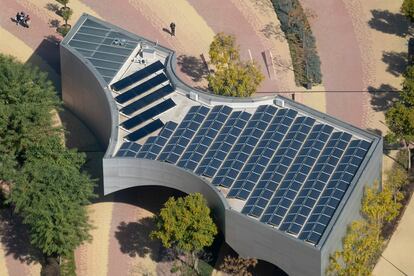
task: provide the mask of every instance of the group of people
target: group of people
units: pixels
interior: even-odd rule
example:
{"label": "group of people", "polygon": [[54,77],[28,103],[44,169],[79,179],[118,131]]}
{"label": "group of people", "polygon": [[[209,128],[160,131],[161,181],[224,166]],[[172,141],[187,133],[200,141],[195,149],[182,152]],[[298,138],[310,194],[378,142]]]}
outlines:
{"label": "group of people", "polygon": [[28,28],[30,23],[30,17],[27,13],[26,15],[22,10],[22,12],[18,12],[16,15],[16,25],[20,24],[19,23]]}

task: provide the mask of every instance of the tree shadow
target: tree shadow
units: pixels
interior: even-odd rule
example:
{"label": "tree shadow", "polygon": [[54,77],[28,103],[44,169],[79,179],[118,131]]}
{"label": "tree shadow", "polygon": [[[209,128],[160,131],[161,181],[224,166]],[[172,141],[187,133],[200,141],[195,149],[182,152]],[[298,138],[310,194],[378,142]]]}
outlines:
{"label": "tree shadow", "polygon": [[390,85],[386,84],[381,84],[381,86],[377,88],[370,86],[368,88],[368,92],[369,92],[371,96],[371,100],[370,100],[372,107],[375,111],[385,111],[390,108],[393,104],[399,97],[398,90],[394,87]]}
{"label": "tree shadow", "polygon": [[283,41],[285,37],[284,33],[280,29],[274,22],[269,22],[271,23],[266,24],[263,29],[260,30],[266,38],[270,39],[273,38],[280,40],[278,41]]}
{"label": "tree shadow", "polygon": [[56,19],[53,19],[49,21],[49,24],[50,28],[56,28],[60,27],[60,20]]}
{"label": "tree shadow", "polygon": [[166,28],[162,28],[163,31],[167,33],[171,36],[172,36],[172,33],[170,29]]}
{"label": "tree shadow", "polygon": [[29,58],[26,63],[39,67],[43,72],[47,72],[49,76],[49,80],[51,80],[55,86],[55,87],[59,96],[61,94],[60,69],[60,57],[59,48],[60,38],[51,34],[50,36],[45,37]]}
{"label": "tree shadow", "polygon": [[207,76],[209,72],[207,67],[204,61],[200,58],[194,57],[195,56],[180,55],[177,59],[177,63],[180,68],[181,71],[191,77],[191,78],[194,82],[198,82],[200,81]]}
{"label": "tree shadow", "polygon": [[135,257],[138,256],[142,258],[148,256],[153,260],[157,262],[161,261],[161,253],[162,247],[161,243],[157,240],[152,240],[149,236],[151,231],[155,229],[155,222],[154,218],[150,217],[146,217],[141,219],[136,222],[128,222],[130,223],[123,222],[117,227],[117,231],[115,232],[115,236],[118,241],[120,245],[120,249],[122,253],[127,254],[131,257]]}
{"label": "tree shadow", "polygon": [[11,215],[11,208],[0,210],[0,240],[6,256],[12,255],[14,259],[18,260],[22,263],[30,264],[35,263],[42,263],[43,259],[43,256],[39,250],[33,247],[30,243],[29,237],[29,233],[26,225],[24,225],[21,218],[15,214]]}
{"label": "tree shadow", "polygon": [[386,10],[371,10],[372,17],[368,23],[370,27],[379,31],[390,34],[394,34],[403,37],[408,34],[408,28],[409,24],[405,16],[399,13],[392,13]]}
{"label": "tree shadow", "polygon": [[382,61],[388,65],[387,69],[387,73],[388,72],[395,76],[399,76],[404,72],[407,65],[408,60],[408,56],[406,52],[399,52],[392,51],[388,52],[384,52],[383,54]]}
{"label": "tree shadow", "polygon": [[48,10],[56,13],[60,10],[60,6],[58,4],[52,3],[47,3],[45,7]]}

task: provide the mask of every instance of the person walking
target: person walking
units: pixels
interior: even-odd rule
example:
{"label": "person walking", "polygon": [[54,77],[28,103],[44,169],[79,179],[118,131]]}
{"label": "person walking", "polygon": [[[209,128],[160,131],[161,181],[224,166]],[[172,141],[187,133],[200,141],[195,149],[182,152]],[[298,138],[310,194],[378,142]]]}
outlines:
{"label": "person walking", "polygon": [[175,32],[176,26],[174,22],[171,22],[170,26],[171,32],[171,36],[175,36]]}
{"label": "person walking", "polygon": [[19,11],[16,15],[16,25],[18,25],[19,24],[21,20],[21,15]]}

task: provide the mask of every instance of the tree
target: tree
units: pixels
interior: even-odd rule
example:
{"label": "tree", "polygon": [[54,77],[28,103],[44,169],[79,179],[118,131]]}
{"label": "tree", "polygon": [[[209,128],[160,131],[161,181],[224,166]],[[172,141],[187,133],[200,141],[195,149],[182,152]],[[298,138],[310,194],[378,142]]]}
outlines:
{"label": "tree", "polygon": [[399,211],[402,206],[399,201],[394,200],[394,192],[391,187],[387,185],[380,191],[378,191],[378,184],[375,184],[374,187],[370,187],[366,188],[362,204],[362,212],[365,216],[369,224],[376,228],[381,229],[385,222],[389,222],[395,219],[398,215]]}
{"label": "tree", "polygon": [[[40,72],[37,68],[33,68],[16,61],[14,58],[0,54],[0,152],[0,156],[4,158],[8,156],[10,162],[15,162],[14,166],[21,166],[25,161],[28,148],[46,137],[56,134],[61,130],[52,126],[52,119],[51,115],[52,111],[56,109],[60,103],[56,95],[56,91],[52,84],[47,78],[47,74]],[[0,179],[5,179],[3,174],[0,174]]]}
{"label": "tree", "polygon": [[180,198],[176,199],[172,197],[165,203],[159,214],[156,218],[156,230],[151,233],[151,238],[160,240],[165,248],[175,248],[185,253],[191,262],[192,267],[197,270],[197,259],[196,254],[201,251],[204,247],[211,245],[217,232],[217,228],[210,216],[210,210],[204,197],[198,193],[188,195],[184,198]]}
{"label": "tree", "polygon": [[89,232],[91,226],[88,221],[88,215],[85,206],[90,203],[90,199],[94,197],[93,190],[94,185],[87,174],[79,172],[85,160],[84,155],[72,150],[64,149],[56,135],[41,142],[40,146],[34,146],[30,149],[27,160],[16,179],[9,199],[15,206],[15,211],[22,216],[24,222],[29,228],[31,244],[40,249],[44,254],[46,258],[62,256],[70,256],[75,248],[84,242],[91,239]]}
{"label": "tree", "polygon": [[62,10],[61,15],[65,22],[64,26],[71,26],[68,23],[68,22],[73,14],[73,10],[69,8]]}
{"label": "tree", "polygon": [[260,83],[264,80],[264,76],[262,73],[258,64],[254,62],[243,62],[240,60],[239,49],[236,45],[234,36],[218,33],[214,38],[210,46],[209,54],[211,63],[216,67],[215,72],[207,77],[209,84],[209,89],[218,95],[238,97],[248,97],[255,93]]}
{"label": "tree", "polygon": [[67,5],[69,2],[69,0],[56,0],[57,2],[63,5],[64,5],[64,9],[67,9]]}
{"label": "tree", "polygon": [[398,166],[396,166],[390,170],[387,174],[387,179],[386,183],[387,187],[392,190],[393,194],[393,198],[394,202],[397,202],[402,200],[404,196],[403,192],[402,191],[403,187],[407,185],[409,183],[408,179],[408,175],[406,171],[402,169]]}
{"label": "tree", "polygon": [[408,157],[408,170],[411,169],[411,159],[410,144],[414,142],[414,108],[408,107],[400,102],[396,102],[386,113],[386,123],[390,131],[390,132],[386,137],[387,142],[399,142],[403,143],[404,148],[407,152]]}
{"label": "tree", "polygon": [[210,45],[209,54],[210,58],[210,62],[218,68],[225,66],[229,66],[231,63],[235,63],[239,62],[240,57],[239,52],[239,47],[235,43],[235,37],[231,35],[227,35],[221,32],[214,36],[214,39]]}
{"label": "tree", "polygon": [[257,259],[249,258],[245,259],[240,257],[234,258],[236,257],[226,256],[224,259],[224,263],[220,266],[220,270],[231,275],[249,276],[253,275],[248,271],[250,267],[255,267],[257,263]]}
{"label": "tree", "polygon": [[400,102],[405,106],[410,108],[414,108],[414,66],[408,66],[404,74],[404,79],[402,85],[402,90],[399,94],[400,98]]}
{"label": "tree", "polygon": [[401,7],[401,11],[410,21],[414,21],[414,0],[404,0],[402,5]]}
{"label": "tree", "polygon": [[263,81],[264,77],[256,64],[250,62],[233,64],[232,64],[227,67],[217,70],[214,75],[208,75],[209,87],[215,94],[219,95],[237,97],[248,97],[254,94],[261,82]]}
{"label": "tree", "polygon": [[380,231],[380,229],[371,226],[365,221],[354,221],[349,227],[348,232],[343,241],[343,250],[335,252],[330,258],[330,263],[327,271],[327,275],[335,275],[340,276],[357,275],[361,276],[366,275],[371,275],[371,271],[379,254],[380,254],[383,242],[382,238],[378,239]]}

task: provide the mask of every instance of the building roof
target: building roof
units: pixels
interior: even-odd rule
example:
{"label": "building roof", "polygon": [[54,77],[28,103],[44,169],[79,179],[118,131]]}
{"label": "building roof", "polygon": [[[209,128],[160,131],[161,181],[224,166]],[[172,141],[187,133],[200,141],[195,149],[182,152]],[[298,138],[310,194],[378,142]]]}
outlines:
{"label": "building roof", "polygon": [[324,233],[332,223],[332,219],[341,209],[348,193],[358,181],[358,174],[369,157],[367,153],[380,138],[304,106],[281,97],[257,99],[227,99],[204,94],[183,84],[174,74],[174,69],[169,68],[173,51],[169,50],[90,16],[85,16],[84,20],[77,24],[77,29],[67,40],[69,45],[81,54],[83,58],[91,62],[97,73],[106,81],[118,108],[119,122],[117,137],[122,137],[116,143],[112,158],[144,158],[172,164],[206,179],[224,195],[233,209],[262,223],[313,245],[318,245]]}

